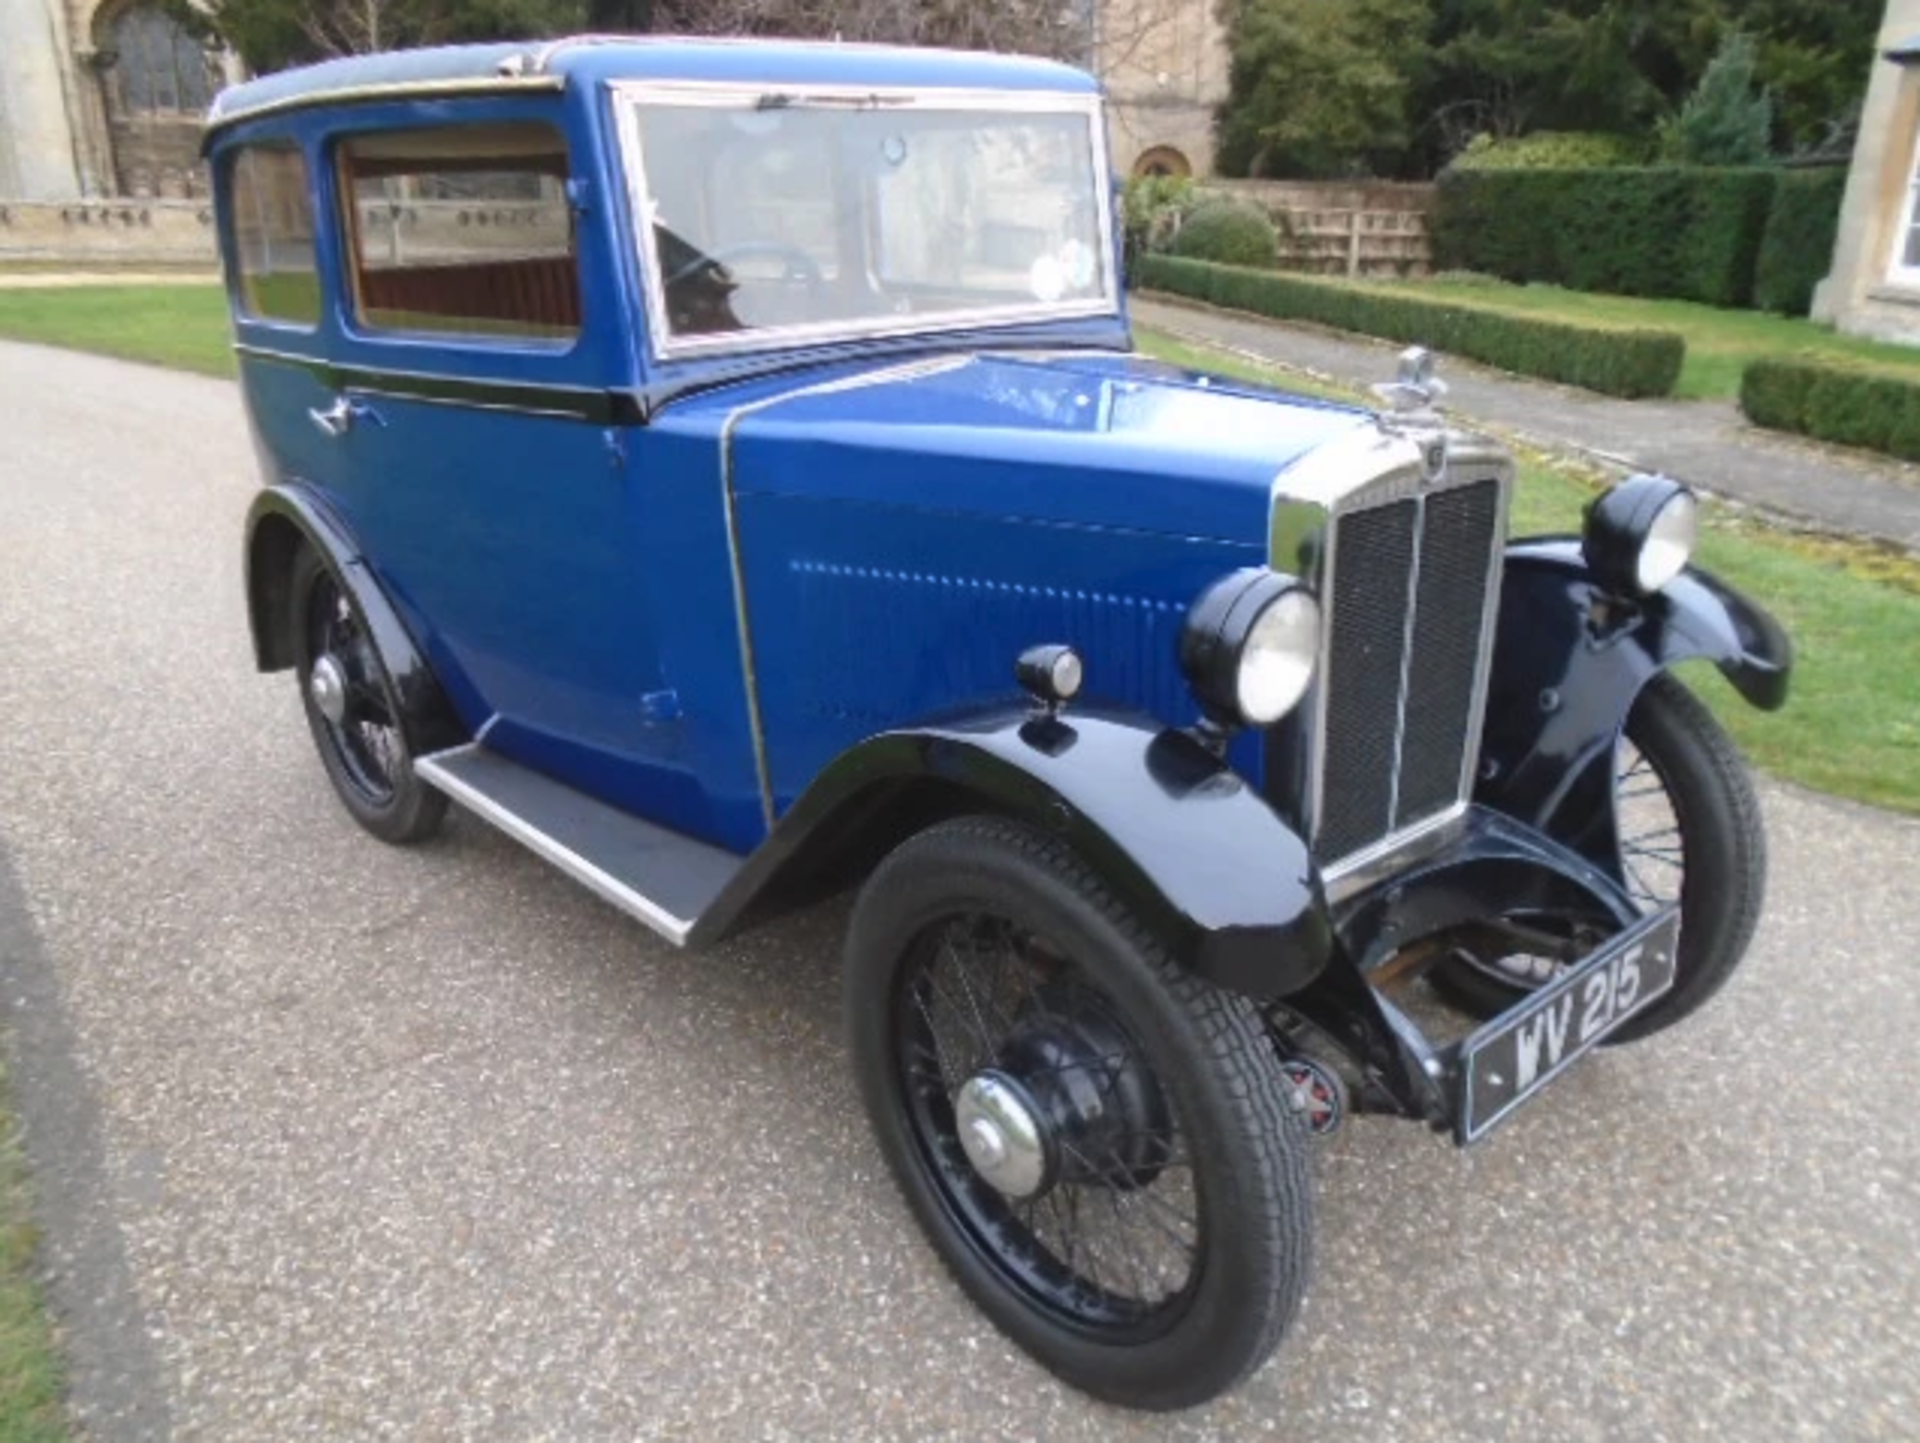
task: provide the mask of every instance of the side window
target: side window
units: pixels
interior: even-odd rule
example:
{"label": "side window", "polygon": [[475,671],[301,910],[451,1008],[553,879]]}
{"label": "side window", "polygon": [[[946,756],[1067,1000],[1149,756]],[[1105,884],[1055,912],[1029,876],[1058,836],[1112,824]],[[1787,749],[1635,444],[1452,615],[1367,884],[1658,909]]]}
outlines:
{"label": "side window", "polygon": [[244,146],[231,160],[227,206],[237,262],[238,306],[242,314],[262,319],[312,325],[320,318],[320,296],[314,249],[314,217],[306,165],[300,150],[290,143],[271,142]]}
{"label": "side window", "polygon": [[516,123],[437,128],[361,135],[342,142],[338,152],[356,316],[369,329],[513,338],[569,339],[581,329],[575,233],[565,191],[568,161],[560,132],[544,124]]}

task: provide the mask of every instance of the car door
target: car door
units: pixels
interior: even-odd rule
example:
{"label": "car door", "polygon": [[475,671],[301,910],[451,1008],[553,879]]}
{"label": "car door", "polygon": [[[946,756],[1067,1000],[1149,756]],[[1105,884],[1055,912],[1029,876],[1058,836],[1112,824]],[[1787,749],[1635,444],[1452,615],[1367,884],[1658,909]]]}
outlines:
{"label": "car door", "polygon": [[675,769],[674,718],[648,702],[663,690],[656,629],[635,564],[639,501],[620,411],[618,306],[587,303],[607,268],[572,199],[569,142],[556,119],[492,101],[471,107],[458,123],[380,124],[377,117],[332,140],[325,157],[343,269],[334,393],[313,421],[338,454],[338,497],[383,581],[422,630],[434,663],[469,715],[485,718],[486,744],[575,784],[686,828],[694,819],[661,814],[673,791],[656,774]]}

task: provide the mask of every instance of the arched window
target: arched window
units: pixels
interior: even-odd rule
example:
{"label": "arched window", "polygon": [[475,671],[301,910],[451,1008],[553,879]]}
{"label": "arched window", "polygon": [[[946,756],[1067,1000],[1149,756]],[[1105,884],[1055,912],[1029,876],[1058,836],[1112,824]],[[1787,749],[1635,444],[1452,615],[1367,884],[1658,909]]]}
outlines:
{"label": "arched window", "polygon": [[1186,156],[1179,150],[1170,146],[1158,145],[1149,149],[1139,156],[1134,165],[1133,174],[1135,178],[1160,177],[1188,177],[1192,175],[1192,167]]}
{"label": "arched window", "polygon": [[213,65],[204,46],[158,3],[134,3],[111,18],[107,40],[114,57],[110,76],[121,116],[162,113],[204,113],[217,88]]}

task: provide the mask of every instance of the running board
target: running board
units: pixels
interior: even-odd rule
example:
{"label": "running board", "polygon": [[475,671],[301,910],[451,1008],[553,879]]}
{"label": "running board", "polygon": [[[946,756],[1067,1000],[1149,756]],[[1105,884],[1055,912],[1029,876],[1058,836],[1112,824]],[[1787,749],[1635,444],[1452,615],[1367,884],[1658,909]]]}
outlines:
{"label": "running board", "polygon": [[419,777],[501,830],[622,911],[628,913],[677,946],[684,946],[696,922],[744,864],[744,858],[619,810],[474,743],[428,755],[414,762]]}

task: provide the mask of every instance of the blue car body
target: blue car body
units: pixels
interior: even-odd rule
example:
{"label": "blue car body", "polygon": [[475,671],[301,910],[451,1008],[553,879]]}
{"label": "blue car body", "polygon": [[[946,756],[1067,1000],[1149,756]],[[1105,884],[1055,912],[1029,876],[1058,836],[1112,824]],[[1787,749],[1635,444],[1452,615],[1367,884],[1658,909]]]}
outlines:
{"label": "blue car body", "polygon": [[[1583,621],[1611,595],[1566,541],[1498,555],[1510,469],[1494,447],[1438,432],[1438,463],[1481,467],[1471,560],[1461,672],[1433,683],[1459,718],[1427,813],[1390,798],[1329,856],[1327,759],[1349,727],[1324,699],[1271,731],[1207,736],[1180,647],[1196,597],[1243,568],[1325,569],[1331,532],[1284,544],[1294,501],[1334,514],[1342,456],[1419,480],[1419,450],[1370,411],[1252,388],[1135,356],[1121,293],[1066,314],[869,331],[768,347],[669,344],[622,148],[621,87],[769,87],[761,109],[783,109],[810,88],[1042,97],[1092,108],[1098,88],[1080,71],[1021,58],[815,45],[637,41],[454,48],[343,61],[251,82],[223,94],[208,127],[243,387],[267,486],[249,529],[250,604],[262,667],[296,663],[284,573],[299,546],[319,548],[368,614],[419,752],[472,747],[703,847],[706,911],[669,934],[698,941],[745,917],[780,873],[817,846],[853,847],[855,802],[888,793],[886,841],[933,803],[898,800],[910,775],[980,805],[1060,822],[1091,853],[1137,877],[1134,896],[1203,972],[1265,997],[1288,995],[1330,1028],[1357,1014],[1365,1066],[1391,1107],[1445,1119],[1454,1106],[1407,1026],[1354,981],[1357,959],[1404,932],[1375,905],[1405,842],[1439,838],[1468,872],[1496,857],[1549,875],[1621,925],[1629,918],[1608,818],[1583,810],[1640,684],[1671,661],[1707,655],[1768,706],[1784,696],[1786,641],[1757,608],[1710,582],[1646,600],[1607,638]],[[562,137],[579,299],[576,334],[466,337],[366,324],[356,306],[341,146],[426,128],[532,126]],[[233,178],[234,158],[263,145],[301,156],[312,214],[313,314],[272,318],[244,300]],[[1084,719],[1034,718],[1012,675],[1014,657],[1039,642],[1069,642],[1085,659]],[[1433,870],[1430,846],[1404,853],[1431,892],[1498,909],[1484,887]],[[1200,796],[1232,797],[1233,829],[1185,825]],[[1400,746],[1414,666],[1402,658],[1385,745]],[[1343,615],[1409,582],[1404,573],[1337,599]],[[1112,217],[1100,223],[1101,263],[1118,273]],[[1542,711],[1545,694],[1579,699],[1572,714]],[[1428,643],[1391,621],[1392,647]]]}

